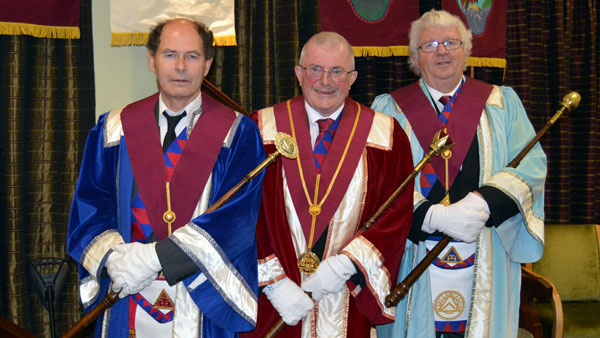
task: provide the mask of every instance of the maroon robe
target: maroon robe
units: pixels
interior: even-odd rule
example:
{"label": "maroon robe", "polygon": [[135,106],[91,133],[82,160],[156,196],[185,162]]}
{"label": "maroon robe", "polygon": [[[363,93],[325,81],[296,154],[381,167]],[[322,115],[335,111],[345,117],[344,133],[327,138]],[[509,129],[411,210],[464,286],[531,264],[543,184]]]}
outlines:
{"label": "maroon robe", "polygon": [[[331,228],[330,221],[346,191],[359,162],[363,157],[366,170],[364,177],[366,190],[362,192],[360,219],[356,224],[354,236],[346,243],[336,243],[343,248],[351,241],[361,236],[373,246],[369,249],[382,260],[389,278],[386,295],[396,284],[398,270],[412,218],[413,184],[409,185],[370,230],[362,232],[358,229],[369,219],[411,172],[413,167],[408,139],[396,121],[361,105],[361,116],[341,170],[320,216],[324,214],[328,215],[325,220],[317,220],[314,243],[324,231]],[[276,256],[285,273],[261,284],[259,271],[259,286],[268,285],[286,276],[299,285],[301,284],[301,274],[297,266],[297,259],[286,212],[282,171],[284,166],[288,185],[305,237],[309,236],[306,229],[310,229],[310,218],[303,218],[302,213],[307,211],[306,199],[295,201],[293,196],[305,196],[302,185],[295,181],[298,174],[297,161],[280,157],[277,162],[269,167],[263,185],[263,198],[257,226],[258,252],[259,263]],[[361,263],[353,259],[367,282],[361,289],[348,280],[347,285],[352,293],[347,311],[345,334],[349,337],[368,337],[371,325],[393,322],[393,316],[383,314],[381,298],[374,295],[368,275]],[[358,104],[347,98],[339,126],[323,166],[319,200],[325,191],[340,159],[355,121]],[[301,157],[304,174],[311,198],[314,190],[315,170],[303,97],[291,99],[295,132]],[[257,329],[246,335],[261,337],[281,318],[264,294],[259,297]],[[376,114],[389,126],[384,134],[391,140],[387,147],[366,142]],[[277,130],[289,133],[290,122],[285,102],[274,107]],[[267,153],[275,152],[275,146],[263,129],[266,108],[255,115],[264,138]],[[300,337],[302,327],[301,322],[293,327],[288,326],[280,333],[280,337]],[[327,236],[326,252],[334,240],[330,232]]]}

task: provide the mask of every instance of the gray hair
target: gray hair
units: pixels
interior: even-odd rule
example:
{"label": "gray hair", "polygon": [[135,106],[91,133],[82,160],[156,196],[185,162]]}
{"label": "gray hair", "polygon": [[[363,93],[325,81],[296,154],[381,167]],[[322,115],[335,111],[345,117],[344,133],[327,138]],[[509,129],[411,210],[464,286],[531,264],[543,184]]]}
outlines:
{"label": "gray hair", "polygon": [[409,62],[410,69],[420,77],[420,71],[413,59],[418,60],[418,55],[419,39],[422,32],[430,27],[438,25],[450,27],[453,26],[457,28],[460,34],[463,47],[465,51],[466,57],[470,56],[472,48],[472,32],[467,28],[459,17],[442,10],[440,11],[433,9],[422,15],[419,19],[412,22],[409,37],[410,42],[409,51],[410,55]]}
{"label": "gray hair", "polygon": [[348,52],[351,70],[354,70],[355,64],[354,52],[349,42],[341,35],[337,33],[333,32],[325,32],[321,32],[314,35],[305,43],[301,50],[299,59],[299,63],[301,66],[306,54],[306,50],[307,46],[311,43],[322,46],[322,45],[326,45],[329,47],[336,47],[340,45],[345,45]]}

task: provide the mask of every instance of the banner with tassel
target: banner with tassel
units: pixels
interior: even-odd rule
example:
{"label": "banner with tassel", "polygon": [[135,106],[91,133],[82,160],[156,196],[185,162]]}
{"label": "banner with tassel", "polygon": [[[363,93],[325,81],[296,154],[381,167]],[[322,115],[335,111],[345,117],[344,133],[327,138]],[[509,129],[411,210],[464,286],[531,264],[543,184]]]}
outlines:
{"label": "banner with tassel", "polygon": [[366,0],[329,0],[320,2],[320,12],[321,30],[337,32],[346,38],[353,47],[355,56],[376,56],[380,57],[399,56],[407,56],[409,43],[408,34],[411,22],[419,18],[419,2],[412,0],[382,0],[378,1]]}
{"label": "banner with tassel", "polygon": [[80,39],[79,18],[80,20],[80,0],[54,0],[50,1],[28,0],[17,0],[15,1],[0,1],[0,34],[5,35],[27,35],[39,38]]}
{"label": "banner with tassel", "polygon": [[442,0],[442,9],[461,18],[467,27],[473,33],[473,46],[471,55],[468,60],[467,65],[477,67],[489,67],[506,68],[505,50],[506,34],[506,26],[507,4],[506,0]]}

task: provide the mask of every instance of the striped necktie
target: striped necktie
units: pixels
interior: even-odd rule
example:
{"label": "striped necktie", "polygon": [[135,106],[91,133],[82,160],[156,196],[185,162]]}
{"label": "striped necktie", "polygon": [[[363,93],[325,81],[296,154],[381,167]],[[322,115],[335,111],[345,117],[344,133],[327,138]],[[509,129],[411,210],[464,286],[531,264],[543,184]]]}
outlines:
{"label": "striped necktie", "polygon": [[171,143],[175,140],[177,136],[175,132],[175,128],[181,119],[186,116],[185,110],[182,114],[174,116],[168,115],[165,110],[163,114],[167,120],[168,125],[167,127],[167,131],[164,138],[162,147],[163,153],[167,150]]}
{"label": "striped necktie", "polygon": [[325,119],[316,120],[319,128],[319,133],[316,139],[314,148],[313,153],[317,170],[320,171],[323,164],[334,135],[337,128],[330,128],[334,122],[334,120],[330,118]]}
{"label": "striped necktie", "polygon": [[[440,114],[440,119],[442,123],[442,124],[446,125],[448,123],[451,111],[453,106],[453,102],[451,102],[451,96],[445,95],[447,96],[442,96],[439,98],[439,102],[443,104],[443,108]],[[450,102],[450,106],[446,107],[449,102]]]}

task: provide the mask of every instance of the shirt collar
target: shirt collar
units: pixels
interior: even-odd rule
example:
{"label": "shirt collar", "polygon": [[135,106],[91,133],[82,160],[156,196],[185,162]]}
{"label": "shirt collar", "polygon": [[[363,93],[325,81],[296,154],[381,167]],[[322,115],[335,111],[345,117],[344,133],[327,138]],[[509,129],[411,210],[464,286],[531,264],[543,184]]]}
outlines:
{"label": "shirt collar", "polygon": [[316,121],[320,119],[330,118],[334,120],[336,120],[341,113],[344,107],[343,103],[335,112],[328,116],[324,116],[317,111],[313,108],[305,101],[304,103],[305,105],[305,111],[306,109],[309,125],[317,124],[316,123]]}
{"label": "shirt collar", "polygon": [[461,82],[462,82],[462,78],[457,85],[451,91],[447,93],[443,93],[430,86],[425,82],[425,84],[430,94],[433,101],[437,103],[442,96],[453,96],[459,87]]}
{"label": "shirt collar", "polygon": [[198,93],[197,97],[189,103],[182,109],[176,112],[174,112],[167,107],[162,98],[162,92],[159,96],[159,115],[162,115],[162,112],[166,111],[168,115],[176,116],[182,114],[185,110],[189,118],[192,114],[201,108],[202,102],[201,93]]}

